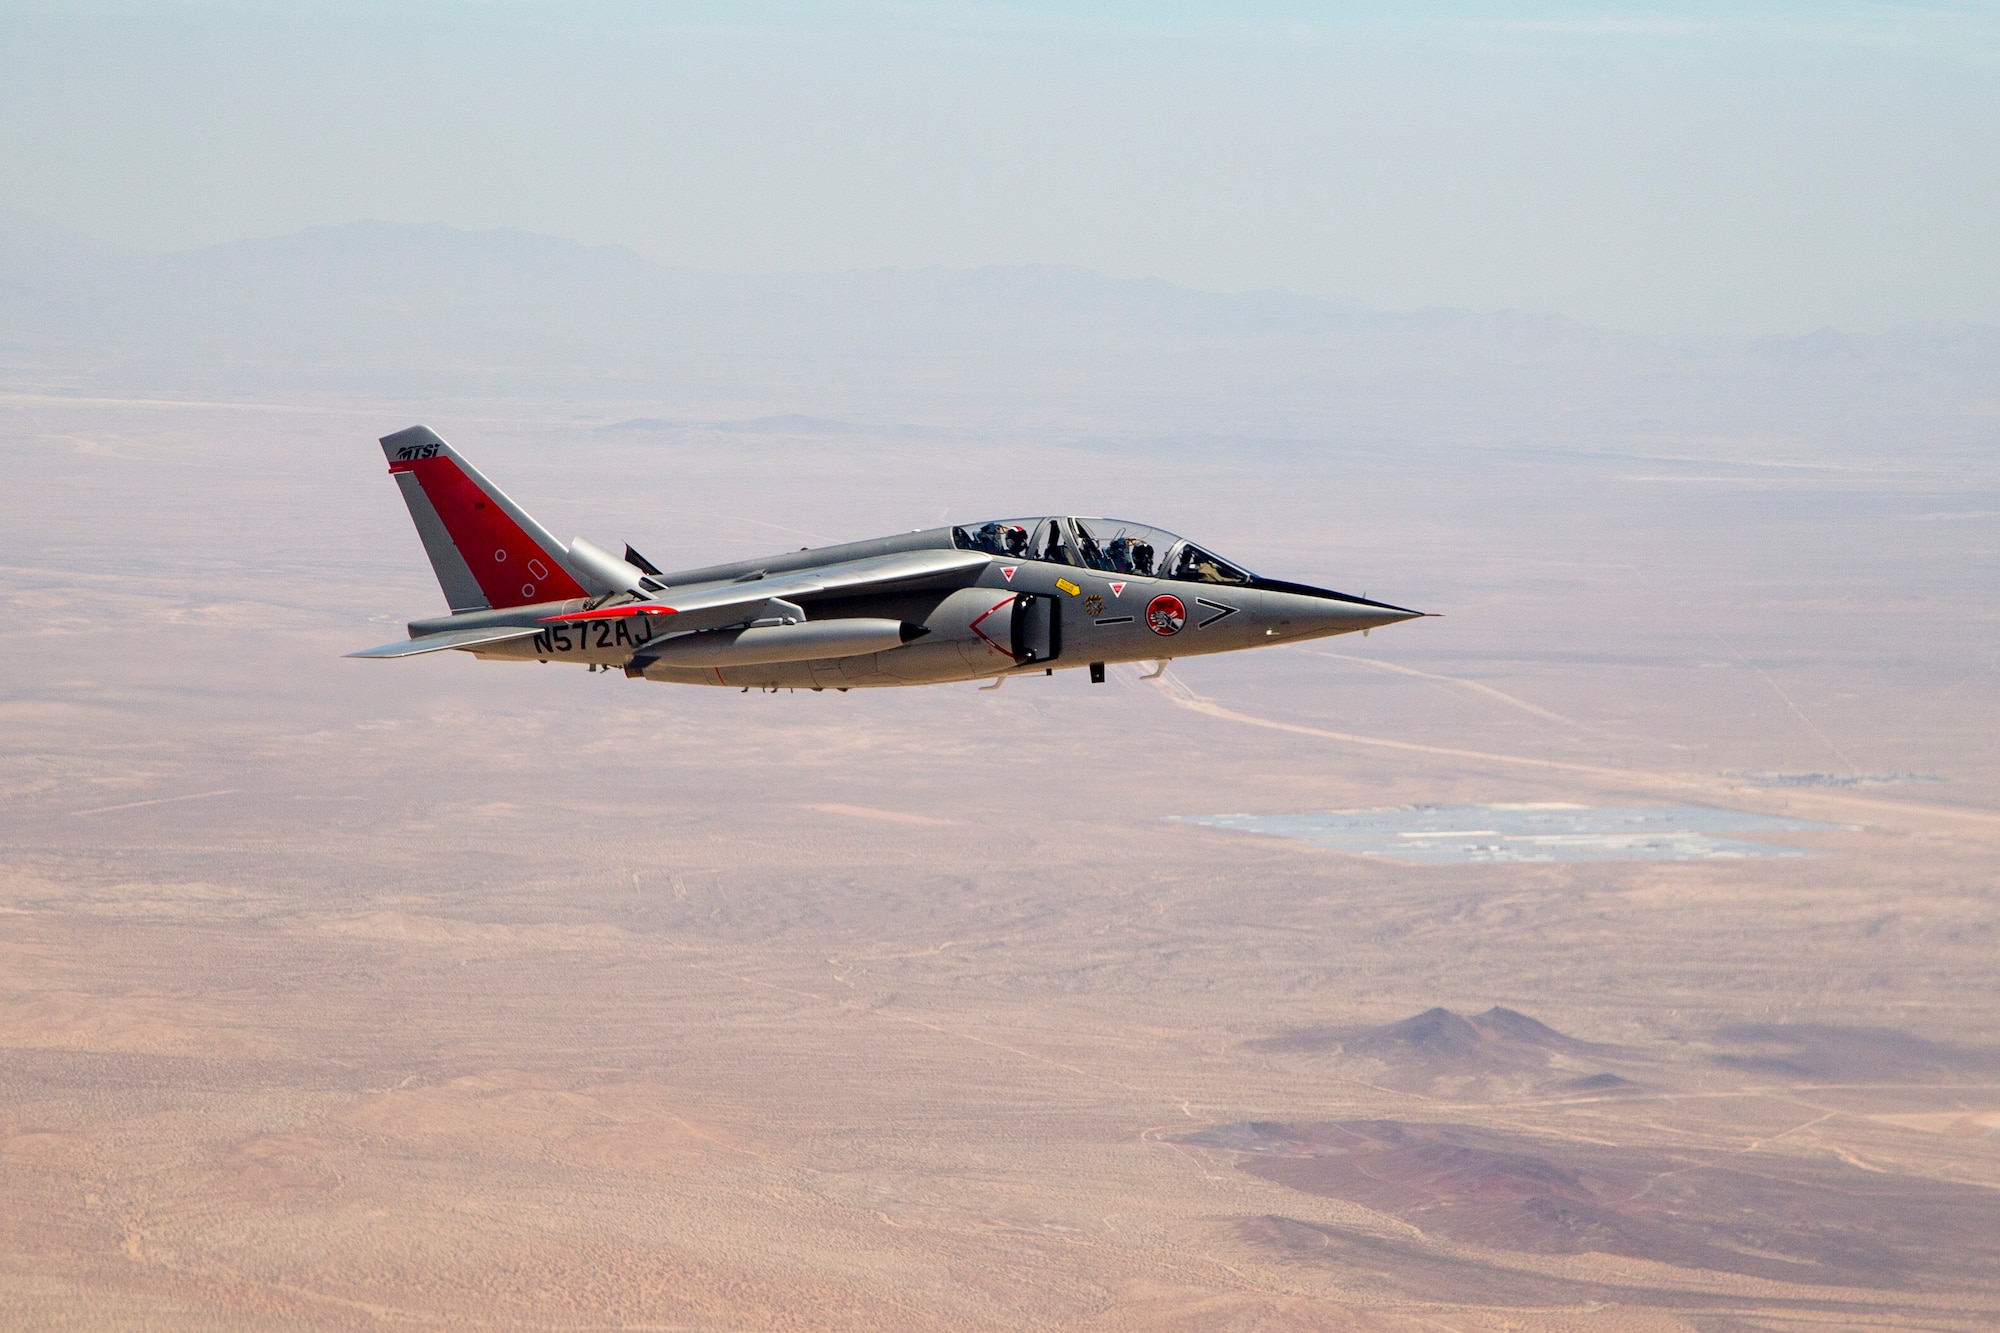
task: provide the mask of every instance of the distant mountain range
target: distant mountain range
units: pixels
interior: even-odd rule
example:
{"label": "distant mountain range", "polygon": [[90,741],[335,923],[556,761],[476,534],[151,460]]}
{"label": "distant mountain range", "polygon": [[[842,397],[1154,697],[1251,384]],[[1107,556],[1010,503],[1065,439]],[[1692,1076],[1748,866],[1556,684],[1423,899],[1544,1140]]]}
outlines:
{"label": "distant mountain range", "polygon": [[376,339],[462,353],[481,346],[508,361],[581,353],[584,346],[820,345],[830,336],[908,347],[1078,346],[1107,341],[1296,340],[1400,329],[1532,332],[1541,341],[1572,339],[1588,331],[1560,317],[1437,311],[1411,315],[1372,314],[1288,292],[1206,294],[1156,279],[1114,279],[1078,268],[1050,266],[862,270],[768,275],[721,275],[656,265],[624,247],[588,245],[513,229],[465,231],[445,226],[362,222],[161,255],[119,250],[17,219],[0,224],[0,268],[10,332],[78,334],[136,342],[203,331],[227,344],[253,334],[257,356],[274,355],[273,333],[293,347],[322,346],[353,325]]}
{"label": "distant mountain range", "polygon": [[279,387],[399,394],[561,391],[669,403],[676,410],[879,418],[924,414],[1004,421],[1062,419],[1106,429],[1362,434],[1391,439],[1441,428],[1493,438],[1616,423],[1622,435],[1644,419],[1693,430],[1706,421],[1840,437],[1855,418],[1896,412],[1933,443],[1968,443],[2000,369],[2000,328],[1915,328],[1881,336],[1823,332],[1726,350],[1695,350],[1549,315],[1441,310],[1380,314],[1286,292],[1219,294],[1052,265],[726,276],[659,266],[623,247],[587,245],[517,230],[362,222],[161,255],[116,249],[21,218],[0,215],[0,375],[84,386],[254,392]]}

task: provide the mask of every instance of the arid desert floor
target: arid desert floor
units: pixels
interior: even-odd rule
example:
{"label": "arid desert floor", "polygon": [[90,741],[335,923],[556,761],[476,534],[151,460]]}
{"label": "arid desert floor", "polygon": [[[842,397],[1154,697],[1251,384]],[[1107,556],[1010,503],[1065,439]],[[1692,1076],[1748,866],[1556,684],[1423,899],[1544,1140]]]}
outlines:
{"label": "arid desert floor", "polygon": [[[53,383],[0,394],[0,594],[11,630],[0,644],[0,1320],[18,1328],[1247,1329],[1983,1329],[2000,1325],[2000,485],[1989,460],[1809,458],[1757,440],[1313,448],[1017,427],[958,431],[606,425],[655,417],[642,402],[127,398]],[[1372,634],[1133,671],[892,692],[736,694],[445,655],[392,664],[341,659],[443,608],[373,439],[422,418],[560,534],[635,545],[666,566],[1016,512],[1106,512],[1190,533],[1257,570],[1444,613]],[[1174,816],[1531,803],[1718,806],[1829,826],[1747,835],[1812,856],[1422,865],[1175,820]]]}

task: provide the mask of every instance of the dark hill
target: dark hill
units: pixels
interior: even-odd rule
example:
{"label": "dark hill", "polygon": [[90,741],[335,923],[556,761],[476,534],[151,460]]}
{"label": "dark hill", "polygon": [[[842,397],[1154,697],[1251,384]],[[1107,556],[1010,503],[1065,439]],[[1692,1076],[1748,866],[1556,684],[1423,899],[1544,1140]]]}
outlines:
{"label": "dark hill", "polygon": [[1714,1056],[1718,1065],[1761,1074],[1834,1081],[1881,1082],[1987,1073],[2000,1068],[2000,1051],[1939,1043],[1894,1029],[1799,1023],[1791,1024],[1744,1024],[1722,1029],[1716,1035],[1726,1043],[1747,1048]]}
{"label": "dark hill", "polygon": [[1469,1017],[1439,1006],[1391,1023],[1371,1027],[1301,1029],[1250,1042],[1251,1048],[1275,1052],[1323,1053],[1376,1062],[1389,1068],[1388,1081],[1398,1086],[1421,1087],[1435,1079],[1534,1076],[1550,1073],[1553,1062],[1564,1061],[1571,1076],[1593,1072],[1577,1062],[1616,1056],[1613,1048],[1575,1039],[1515,1010],[1497,1007]]}
{"label": "dark hill", "polygon": [[[1922,1291],[1950,1282],[1985,1281],[2000,1253],[1990,1192],[1971,1185],[1878,1171],[1827,1158],[1737,1154],[1715,1161],[1648,1146],[1624,1146],[1464,1124],[1360,1121],[1223,1125],[1181,1136],[1179,1142],[1236,1154],[1239,1170],[1304,1193],[1335,1198],[1402,1219],[1425,1235],[1514,1253],[1624,1255],[1687,1269],[1827,1286],[1874,1286]],[[1377,1271],[1422,1273],[1429,1243],[1411,1248]],[[1329,1244],[1358,1233],[1325,1227],[1297,1252],[1324,1258]],[[1284,1248],[1285,1235],[1266,1233],[1266,1239]]]}

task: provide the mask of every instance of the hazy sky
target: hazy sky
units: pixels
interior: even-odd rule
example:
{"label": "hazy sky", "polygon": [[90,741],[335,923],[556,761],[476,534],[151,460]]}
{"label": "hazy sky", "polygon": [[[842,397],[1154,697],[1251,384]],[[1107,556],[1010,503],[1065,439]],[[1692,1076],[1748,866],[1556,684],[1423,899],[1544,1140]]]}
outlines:
{"label": "hazy sky", "polygon": [[1216,289],[1285,287],[1384,308],[1436,305],[1553,310],[1627,327],[1705,333],[2000,318],[2000,5],[1172,4],[702,5],[431,3],[0,3],[0,205],[142,248],[175,248],[363,218],[513,226],[630,246],[662,262],[728,270],[1056,261]]}

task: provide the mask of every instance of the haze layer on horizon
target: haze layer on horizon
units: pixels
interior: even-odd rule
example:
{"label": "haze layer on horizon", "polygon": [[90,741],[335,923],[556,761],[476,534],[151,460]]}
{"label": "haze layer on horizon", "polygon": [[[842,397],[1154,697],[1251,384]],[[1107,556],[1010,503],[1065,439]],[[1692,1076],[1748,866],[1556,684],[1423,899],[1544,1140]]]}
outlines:
{"label": "haze layer on horizon", "polygon": [[666,264],[739,272],[1056,262],[1216,290],[1286,288],[1373,308],[1541,309],[1650,332],[1725,334],[2000,320],[2000,254],[1985,240],[2000,209],[2000,167],[1989,149],[2000,121],[2000,21],[1988,7],[1459,5],[952,4],[935,6],[385,4],[169,5],[10,6],[0,13],[0,197],[10,207],[138,249],[168,250],[363,218],[524,228],[632,248]]}

